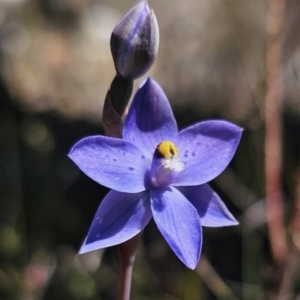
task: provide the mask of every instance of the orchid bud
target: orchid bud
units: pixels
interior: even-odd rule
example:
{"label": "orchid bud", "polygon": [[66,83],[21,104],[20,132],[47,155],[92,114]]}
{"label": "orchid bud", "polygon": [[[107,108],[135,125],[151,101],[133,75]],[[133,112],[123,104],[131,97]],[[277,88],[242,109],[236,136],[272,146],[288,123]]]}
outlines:
{"label": "orchid bud", "polygon": [[129,79],[135,79],[140,77],[148,71],[154,62],[157,55],[159,43],[159,31],[156,17],[153,11],[149,9],[147,1],[143,0],[129,11],[117,24],[112,33],[111,40],[110,42],[112,55],[117,73],[122,76]]}

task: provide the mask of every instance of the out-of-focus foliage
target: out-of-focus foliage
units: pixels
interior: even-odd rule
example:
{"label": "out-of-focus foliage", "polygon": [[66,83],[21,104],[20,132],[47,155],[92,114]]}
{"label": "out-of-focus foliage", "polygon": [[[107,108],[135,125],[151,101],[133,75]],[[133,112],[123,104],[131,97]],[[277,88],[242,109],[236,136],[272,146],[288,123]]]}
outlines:
{"label": "out-of-focus foliage", "polygon": [[[89,227],[97,207],[107,191],[81,174],[66,156],[74,142],[87,135],[102,133],[101,114],[104,98],[114,76],[114,68],[109,49],[109,40],[112,29],[123,13],[134,5],[136,1],[74,0],[0,0],[0,249],[0,299],[7,300],[16,299],[77,300],[116,299],[118,274],[117,251],[113,248],[80,256],[76,253]],[[242,224],[235,228],[205,229],[203,256],[196,273],[188,270],[173,255],[153,223],[146,228],[139,250],[133,276],[132,299],[146,300],[157,299],[171,300],[180,299],[268,299],[273,272],[265,225],[263,152],[264,134],[263,119],[265,84],[266,1],[208,0],[149,0],[149,6],[155,10],[160,28],[160,47],[158,57],[150,73],[169,94],[180,128],[205,118],[224,118],[245,127],[242,142],[234,160],[226,171],[211,184]],[[295,185],[295,170],[299,164],[300,142],[299,114],[300,110],[299,87],[300,52],[298,31],[300,6],[297,0],[291,0],[288,5],[286,15],[283,68],[285,84],[284,99],[284,167],[285,199],[287,217],[292,209],[291,200]],[[295,298],[298,292],[296,285]]]}

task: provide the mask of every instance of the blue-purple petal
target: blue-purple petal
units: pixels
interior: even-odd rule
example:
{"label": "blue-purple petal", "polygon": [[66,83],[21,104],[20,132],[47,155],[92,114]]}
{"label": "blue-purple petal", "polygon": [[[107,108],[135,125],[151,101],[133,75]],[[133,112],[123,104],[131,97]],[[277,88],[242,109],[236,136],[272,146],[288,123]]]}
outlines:
{"label": "blue-purple petal", "polygon": [[149,158],[152,158],[154,151],[159,143],[165,140],[169,140],[176,136],[178,132],[176,122],[171,108],[167,98],[160,86],[155,81],[150,78],[148,78],[144,84],[140,87],[135,96],[124,124],[123,135],[124,139],[132,142],[142,148]]}
{"label": "blue-purple petal", "polygon": [[94,219],[91,227],[83,245],[82,246],[79,253],[84,253],[103,248],[108,247],[122,243],[133,237],[141,231],[148,223],[152,216],[149,198],[149,192],[143,192],[134,194],[126,193],[122,193],[114,191],[110,191],[100,205]]}
{"label": "blue-purple petal", "polygon": [[218,195],[213,190],[207,183],[202,185],[196,186],[178,187],[178,189],[194,206],[197,210],[200,217],[202,226],[213,227],[219,227],[237,225],[238,221],[234,218]]}
{"label": "blue-purple petal", "polygon": [[165,189],[154,189],[150,191],[151,206],[153,217],[160,231],[174,252],[183,263],[189,268],[193,269],[197,266],[201,252],[202,242],[202,230],[198,213],[192,204],[175,188],[170,187]]}
{"label": "blue-purple petal", "polygon": [[159,41],[159,30],[155,14],[149,9],[147,1],[141,1],[137,5],[130,10],[117,24],[112,33],[110,42],[111,46],[111,51],[117,72],[125,78],[135,79],[140,77],[148,71],[155,59],[158,51]]}
{"label": "blue-purple petal", "polygon": [[175,144],[177,145],[181,162],[184,164],[184,168],[174,183],[175,186],[191,186],[203,184],[213,179],[221,173],[228,165],[235,153],[241,137],[242,129],[234,124],[224,121],[218,121],[210,121],[202,122],[187,128],[179,133],[175,140]]}
{"label": "blue-purple petal", "polygon": [[150,167],[150,161],[147,159],[142,151],[130,142],[119,139],[100,136],[94,136],[82,139],[71,149],[69,156],[84,173],[92,179],[104,186],[120,192],[128,192],[133,193],[140,192],[146,189],[145,185],[146,183],[147,172]]}

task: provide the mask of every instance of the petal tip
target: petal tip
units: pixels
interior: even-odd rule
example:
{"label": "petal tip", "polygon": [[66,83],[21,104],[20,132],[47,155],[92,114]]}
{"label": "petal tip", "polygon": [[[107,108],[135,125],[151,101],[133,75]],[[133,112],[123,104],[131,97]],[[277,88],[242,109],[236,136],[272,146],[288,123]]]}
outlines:
{"label": "petal tip", "polygon": [[85,251],[85,249],[81,248],[80,249],[78,252],[78,254],[81,254],[79,255],[87,253],[89,251]]}
{"label": "petal tip", "polygon": [[227,225],[230,226],[236,226],[240,225],[239,220],[238,222],[235,218],[234,220],[232,220],[231,224]]}
{"label": "petal tip", "polygon": [[139,89],[143,88],[148,84],[149,80],[152,80],[150,79],[152,78],[148,77],[144,79],[139,86]]}
{"label": "petal tip", "polygon": [[186,266],[187,267],[192,270],[195,270],[198,265],[199,261],[199,258],[197,261],[192,263],[190,262],[188,263],[184,263]]}
{"label": "petal tip", "polygon": [[161,88],[157,82],[151,77],[150,76],[146,78],[141,84],[139,88],[151,88],[158,87],[160,90]]}
{"label": "petal tip", "polygon": [[78,254],[84,254],[90,252],[94,250],[98,250],[96,249],[88,249],[88,247],[86,247],[85,241],[84,243],[81,247],[78,252]]}
{"label": "petal tip", "polygon": [[69,153],[68,152],[67,157],[73,161],[72,154],[72,148]]}
{"label": "petal tip", "polygon": [[103,246],[96,242],[88,243],[87,245],[87,238],[81,247],[78,252],[78,254],[83,254],[94,251],[99,250],[105,248],[107,247],[100,247]]}

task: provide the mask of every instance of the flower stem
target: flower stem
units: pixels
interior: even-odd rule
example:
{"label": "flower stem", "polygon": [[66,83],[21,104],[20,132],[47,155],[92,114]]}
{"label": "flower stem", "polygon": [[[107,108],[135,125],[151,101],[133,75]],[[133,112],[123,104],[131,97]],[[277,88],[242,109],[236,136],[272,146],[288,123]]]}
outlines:
{"label": "flower stem", "polygon": [[123,243],[118,246],[119,254],[120,268],[121,272],[120,276],[119,299],[120,300],[129,300],[130,298],[131,283],[133,267],[135,256],[137,249],[141,236],[141,232],[131,239]]}
{"label": "flower stem", "polygon": [[119,115],[123,116],[131,96],[133,88],[133,81],[134,80],[125,78],[120,75],[116,75],[113,81],[112,81],[110,89],[111,97],[112,104],[114,108]]}
{"label": "flower stem", "polygon": [[106,135],[111,137],[122,138],[122,131],[123,123],[122,118],[124,118],[126,114],[126,109],[131,96],[132,91],[133,87],[133,80],[124,78],[122,76],[116,75],[113,81],[112,81],[110,89],[107,93],[104,104],[103,111],[103,123],[105,130]]}
{"label": "flower stem", "polygon": [[[127,79],[120,76],[116,75],[106,96],[103,111],[103,123],[106,135],[111,137],[122,138],[122,132],[123,122],[122,119],[126,114],[126,108],[132,93],[133,83],[132,79]],[[133,266],[138,245],[141,237],[141,232],[134,237],[118,246],[120,266],[120,277],[119,300],[129,300],[130,298],[131,283],[132,277]]]}
{"label": "flower stem", "polygon": [[266,184],[266,204],[268,219],[269,235],[273,257],[278,265],[284,264],[287,254],[287,243],[284,230],[283,215],[282,192],[281,173],[282,175],[282,137],[281,104],[283,89],[282,76],[282,35],[286,1],[282,0],[268,0],[267,30],[267,83],[265,105],[266,128],[265,147],[265,162]]}

